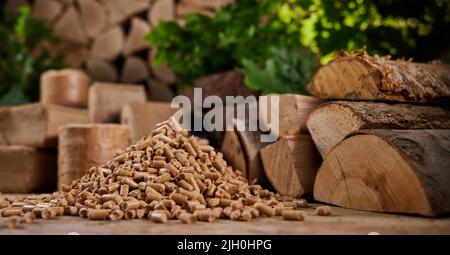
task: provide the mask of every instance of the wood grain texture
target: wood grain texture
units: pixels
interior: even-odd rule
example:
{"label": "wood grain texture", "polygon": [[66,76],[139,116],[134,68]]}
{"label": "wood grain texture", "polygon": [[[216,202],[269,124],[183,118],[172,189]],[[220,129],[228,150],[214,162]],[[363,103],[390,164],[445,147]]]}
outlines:
{"label": "wood grain texture", "polygon": [[112,28],[100,35],[96,37],[93,43],[92,50],[92,57],[102,60],[111,61],[118,57],[123,49],[124,41],[124,34],[123,29],[119,26],[117,26]]}
{"label": "wood grain texture", "polygon": [[90,121],[93,123],[118,123],[120,120],[120,114],[122,109],[125,104],[133,102],[139,102],[141,103],[146,102],[146,95],[144,87],[139,85],[120,83],[112,83],[96,82],[90,87],[89,91],[88,108]]}
{"label": "wood grain texture", "polygon": [[279,136],[288,136],[308,133],[306,126],[306,121],[310,113],[320,105],[324,101],[315,97],[293,94],[270,94],[262,97],[267,98],[267,106],[262,106],[260,109],[260,119],[265,127],[270,127],[271,119],[271,111],[272,107],[278,107],[271,104],[271,98],[278,96],[279,100],[278,108],[279,112],[279,125],[278,132],[273,129],[273,133]]}
{"label": "wood grain texture", "polygon": [[450,130],[366,130],[351,135],[332,150],[318,171],[314,188],[314,198],[320,201],[354,209],[382,212],[391,212],[417,214],[428,216],[436,216],[450,211],[450,156]]}
{"label": "wood grain texture", "polygon": [[97,1],[89,0],[78,0],[78,4],[80,9],[82,21],[89,37],[92,38],[96,37],[101,31],[107,27],[108,23],[107,19],[108,19],[105,9],[101,3]]}
{"label": "wood grain texture", "polygon": [[81,71],[74,69],[64,69],[58,71],[54,70],[50,70],[43,73],[40,80],[40,101],[44,104],[54,104],[75,107],[86,107],[87,105],[89,78],[86,74]]}
{"label": "wood grain texture", "polygon": [[424,106],[408,104],[389,104],[378,102],[359,102],[335,101],[329,103],[323,104],[310,115],[307,121],[307,127],[317,147],[323,158],[326,158],[331,149],[344,139],[349,134],[356,131],[366,129],[450,129],[450,111],[440,107]]}
{"label": "wood grain texture", "polygon": [[145,42],[145,37],[150,31],[150,26],[149,22],[140,18],[132,18],[131,21],[131,28],[129,32],[123,48],[124,55],[129,55],[141,50],[147,49],[148,45],[146,41]]}
{"label": "wood grain texture", "polygon": [[158,21],[169,21],[174,20],[175,16],[175,4],[174,0],[157,0],[153,5],[149,13],[149,19],[152,25],[155,26],[160,22]]}
{"label": "wood grain texture", "polygon": [[321,159],[309,135],[298,135],[296,136],[288,136],[280,138],[280,140],[265,147],[260,151],[260,155],[264,171],[273,188],[279,193],[286,196],[299,197],[312,192],[316,173],[321,163]]}
{"label": "wood grain texture", "polygon": [[57,131],[60,126],[73,123],[88,123],[88,115],[86,110],[56,105],[45,105],[38,103],[34,103],[12,107],[7,107],[0,109],[0,144],[7,145],[26,145],[30,146],[48,148],[56,147],[57,141]]}
{"label": "wood grain texture", "polygon": [[0,145],[0,192],[9,193],[21,193],[44,192],[51,192],[56,190],[57,155],[56,151],[39,149],[27,146],[14,145],[8,146]]}
{"label": "wood grain texture", "polygon": [[89,168],[95,166],[99,166],[105,163],[112,158],[117,150],[127,147],[130,143],[130,133],[128,127],[114,124],[73,124],[61,127],[59,131],[58,160],[58,187],[63,184],[71,185],[72,181],[82,177]]}
{"label": "wood grain texture", "polygon": [[372,57],[363,51],[357,54],[336,58],[329,63],[318,70],[309,84],[309,88],[313,94],[321,98],[330,99],[367,100],[411,102],[429,103],[450,102],[450,65],[426,64],[398,60],[394,61],[386,58]]}
{"label": "wood grain texture", "polygon": [[83,45],[87,45],[88,41],[88,38],[81,21],[80,16],[78,12],[75,7],[71,6],[66,10],[63,15],[56,23],[53,29],[55,35],[67,41]]}

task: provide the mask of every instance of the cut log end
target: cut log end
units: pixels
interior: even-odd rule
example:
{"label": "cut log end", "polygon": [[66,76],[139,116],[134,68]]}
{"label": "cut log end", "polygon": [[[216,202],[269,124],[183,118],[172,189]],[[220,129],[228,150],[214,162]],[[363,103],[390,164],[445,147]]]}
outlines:
{"label": "cut log end", "polygon": [[318,171],[314,187],[314,198],[319,201],[353,209],[383,212],[418,214],[429,216],[434,216],[450,211],[450,175],[448,170],[450,166],[448,149],[450,145],[450,130],[373,130],[372,131],[353,135],[342,142],[332,150]]}
{"label": "cut log end", "polygon": [[287,136],[272,144],[267,146],[260,151],[260,155],[264,171],[271,184],[278,193],[288,196],[297,197],[313,192],[313,185],[316,172],[320,164],[320,158],[309,135],[299,135],[297,136]]}
{"label": "cut log end", "polygon": [[363,129],[376,129],[383,128],[406,129],[427,129],[432,128],[441,129],[450,128],[450,112],[442,108],[436,107],[401,104],[394,105],[383,103],[334,101],[323,105],[314,111],[309,117],[307,121],[307,127],[317,147],[324,159],[332,149],[335,146],[351,133]]}

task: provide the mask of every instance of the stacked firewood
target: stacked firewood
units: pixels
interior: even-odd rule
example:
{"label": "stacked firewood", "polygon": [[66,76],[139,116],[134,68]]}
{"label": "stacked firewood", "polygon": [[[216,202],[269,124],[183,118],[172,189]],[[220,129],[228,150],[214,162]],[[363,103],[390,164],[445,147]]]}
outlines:
{"label": "stacked firewood", "polygon": [[172,20],[177,21],[182,25],[184,16],[191,13],[199,13],[210,15],[223,5],[228,4],[231,0],[130,0],[126,1],[118,0],[76,0],[72,1],[56,0],[37,0],[33,1],[21,0],[8,0],[6,5],[13,9],[27,3],[32,5],[32,16],[45,20],[50,26],[56,35],[63,40],[54,51],[64,53],[66,61],[71,67],[80,68],[88,73],[94,81],[137,83],[147,84],[152,98],[162,101],[170,100],[173,95],[173,87],[176,77],[167,66],[151,66],[152,59],[156,53],[150,49],[145,41],[145,35],[162,20]]}
{"label": "stacked firewood", "polygon": [[384,212],[410,213],[432,216],[450,211],[450,114],[448,107],[450,100],[450,66],[439,64],[423,64],[400,60],[395,61],[387,58],[369,56],[366,52],[361,51],[356,54],[339,57],[324,66],[316,73],[309,86],[310,90],[317,96],[325,99],[338,100],[323,104],[308,117],[307,126],[313,140],[324,160],[317,174],[314,186],[314,198],[320,201],[354,209]]}

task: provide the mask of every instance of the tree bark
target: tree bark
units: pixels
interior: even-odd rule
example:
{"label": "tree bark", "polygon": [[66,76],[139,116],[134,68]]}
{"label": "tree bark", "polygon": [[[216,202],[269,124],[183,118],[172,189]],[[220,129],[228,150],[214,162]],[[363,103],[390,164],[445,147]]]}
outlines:
{"label": "tree bark", "polygon": [[307,126],[312,137],[317,147],[323,158],[326,158],[331,149],[344,139],[350,133],[358,130],[367,129],[446,129],[450,128],[450,111],[442,108],[436,107],[405,104],[393,104],[366,102],[355,102],[337,101],[324,104],[313,112],[309,117],[307,122]]}
{"label": "tree bark", "polygon": [[393,61],[386,58],[374,57],[369,56],[364,51],[357,54],[343,57],[339,57],[319,69],[309,84],[309,88],[316,96],[327,99],[369,100],[432,103],[445,103],[450,101],[450,65],[428,64],[416,63],[408,61]]}

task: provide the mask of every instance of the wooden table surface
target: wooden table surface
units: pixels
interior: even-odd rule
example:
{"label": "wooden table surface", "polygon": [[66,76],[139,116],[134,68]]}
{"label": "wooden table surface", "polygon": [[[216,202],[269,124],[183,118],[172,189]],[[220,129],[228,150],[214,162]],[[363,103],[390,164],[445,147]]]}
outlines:
{"label": "wooden table surface", "polygon": [[281,234],[367,234],[372,231],[381,234],[450,234],[450,217],[440,218],[434,218],[365,212],[333,207],[334,216],[314,216],[314,208],[319,205],[313,203],[309,208],[304,210],[306,216],[305,221],[299,222],[285,221],[278,217],[256,219],[251,222],[241,222],[225,220],[218,220],[213,223],[200,222],[191,225],[183,224],[179,221],[172,221],[167,224],[159,224],[146,220],[125,220],[117,222],[105,221],[91,221],[77,217],[65,216],[50,220],[38,220],[32,224],[22,224],[16,229],[9,229],[0,223],[0,234],[54,234],[63,235],[73,232],[81,234],[181,234]]}

